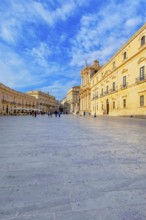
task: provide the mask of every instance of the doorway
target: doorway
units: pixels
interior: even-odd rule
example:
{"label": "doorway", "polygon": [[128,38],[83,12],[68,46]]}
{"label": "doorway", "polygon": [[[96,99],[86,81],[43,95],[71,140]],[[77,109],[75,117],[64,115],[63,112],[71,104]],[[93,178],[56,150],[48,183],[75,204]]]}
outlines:
{"label": "doorway", "polygon": [[107,98],[106,103],[106,112],[108,116],[109,113],[109,102]]}
{"label": "doorway", "polygon": [[6,114],[8,114],[9,110],[8,109],[8,105],[6,108]]}

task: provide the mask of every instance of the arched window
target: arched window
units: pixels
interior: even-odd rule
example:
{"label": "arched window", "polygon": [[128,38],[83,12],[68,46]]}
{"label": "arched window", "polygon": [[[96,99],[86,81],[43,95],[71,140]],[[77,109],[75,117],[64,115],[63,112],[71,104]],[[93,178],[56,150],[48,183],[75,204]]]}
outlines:
{"label": "arched window", "polygon": [[141,45],[142,47],[145,43],[145,37],[144,35],[141,39]]}

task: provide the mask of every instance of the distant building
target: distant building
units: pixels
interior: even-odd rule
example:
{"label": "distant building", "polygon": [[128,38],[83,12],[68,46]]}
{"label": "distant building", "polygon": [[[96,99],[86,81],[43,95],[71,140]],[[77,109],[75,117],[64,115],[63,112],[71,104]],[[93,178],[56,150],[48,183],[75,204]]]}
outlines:
{"label": "distant building", "polygon": [[67,98],[66,97],[61,100],[61,106],[64,114],[65,113],[70,113],[70,106],[67,101]]}
{"label": "distant building", "polygon": [[69,103],[70,109],[70,113],[75,113],[75,114],[79,113],[79,98],[80,86],[75,86],[71,88],[67,93],[67,97],[66,97],[68,105]]}
{"label": "distant building", "polygon": [[80,86],[75,86],[73,87],[68,91],[65,99],[64,100],[65,106],[66,104],[67,111],[68,113],[72,113],[76,114],[79,113],[79,98]]}
{"label": "distant building", "polygon": [[86,66],[81,72],[82,79],[82,83],[80,93],[80,113],[88,112],[94,115],[101,115],[105,114],[119,116],[117,115],[126,116],[146,116],[146,24],[144,24],[120,49],[105,65],[101,67],[97,64],[95,69],[90,66]]}
{"label": "distant building", "polygon": [[0,115],[8,115],[19,114],[23,114],[28,113],[33,111],[37,111],[40,109],[37,109],[37,99],[34,97],[30,96],[27,94],[16,91],[8,87],[1,83],[0,84]]}
{"label": "distant building", "polygon": [[43,91],[39,91],[35,90],[37,91],[33,90],[35,91],[30,91],[26,93],[29,94],[31,96],[35,97],[37,100],[37,108],[40,109],[41,112],[45,113],[50,112],[55,112],[53,111],[58,110],[59,106],[59,103],[54,96],[51,96],[50,94],[42,92]]}
{"label": "distant building", "polygon": [[46,113],[51,111],[52,112],[59,109],[60,104],[59,101],[57,101],[55,97],[43,92],[39,91],[32,91],[25,93],[19,92],[12,89],[8,87],[1,83],[0,84],[0,115],[4,115],[23,114],[28,114],[34,112],[39,112]]}

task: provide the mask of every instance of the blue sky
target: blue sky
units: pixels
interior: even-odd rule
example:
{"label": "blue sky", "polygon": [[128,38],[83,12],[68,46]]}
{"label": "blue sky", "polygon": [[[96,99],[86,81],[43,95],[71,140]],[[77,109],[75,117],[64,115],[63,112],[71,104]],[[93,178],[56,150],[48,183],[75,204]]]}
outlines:
{"label": "blue sky", "polygon": [[0,82],[16,90],[24,92],[31,90],[41,90],[56,96],[58,99],[62,99],[70,88],[76,85],[80,85],[80,70],[85,66],[85,59],[90,65],[96,58],[102,66],[145,22],[146,12],[145,1],[143,0],[81,0],[25,0],[1,0],[0,5]]}

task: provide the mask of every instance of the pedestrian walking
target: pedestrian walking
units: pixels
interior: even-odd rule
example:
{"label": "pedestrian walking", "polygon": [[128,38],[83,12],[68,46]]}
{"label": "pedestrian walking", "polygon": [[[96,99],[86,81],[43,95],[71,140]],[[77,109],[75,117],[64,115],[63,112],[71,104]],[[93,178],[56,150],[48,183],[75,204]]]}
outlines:
{"label": "pedestrian walking", "polygon": [[55,113],[55,117],[57,117],[58,112],[57,111],[53,112]]}

